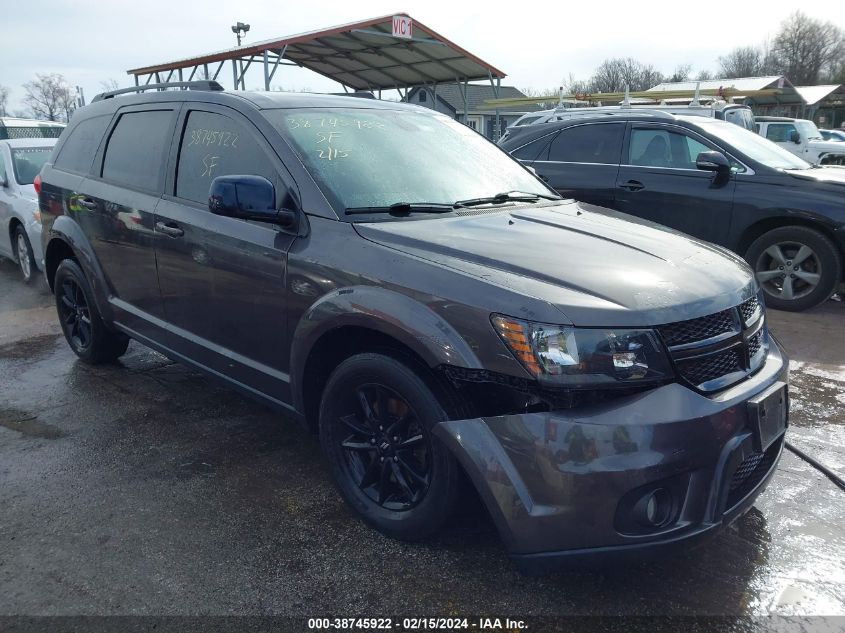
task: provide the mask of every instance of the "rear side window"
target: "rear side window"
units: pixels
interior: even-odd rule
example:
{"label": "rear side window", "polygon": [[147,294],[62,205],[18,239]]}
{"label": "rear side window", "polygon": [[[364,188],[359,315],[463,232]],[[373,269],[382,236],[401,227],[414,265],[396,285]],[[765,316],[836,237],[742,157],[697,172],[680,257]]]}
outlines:
{"label": "rear side window", "polygon": [[102,174],[102,178],[121,184],[149,191],[159,191],[165,151],[170,141],[173,112],[169,110],[130,112],[122,114],[110,137],[106,148]]}
{"label": "rear side window", "polygon": [[624,124],[619,123],[605,124],[581,125],[567,128],[561,131],[552,143],[549,152],[549,160],[559,162],[597,163],[604,164],[618,164],[624,131]]}
{"label": "rear side window", "polygon": [[785,142],[789,141],[791,132],[796,131],[796,127],[792,124],[769,124],[766,130],[766,138],[774,142]]}
{"label": "rear side window", "polygon": [[519,148],[512,153],[515,158],[526,161],[545,160],[547,156],[548,148],[552,135],[546,135]]}
{"label": "rear side window", "polygon": [[63,170],[85,175],[89,173],[93,160],[104,134],[111,119],[111,115],[105,115],[82,120],[70,131],[70,135],[63,144],[54,162],[54,167]]}
{"label": "rear side window", "polygon": [[188,117],[182,139],[178,163],[176,183],[176,196],[201,203],[207,203],[211,182],[215,177],[228,175],[254,175],[263,176],[275,184],[277,179],[276,171],[264,150],[250,130],[240,123],[225,115],[200,111],[191,111]]}

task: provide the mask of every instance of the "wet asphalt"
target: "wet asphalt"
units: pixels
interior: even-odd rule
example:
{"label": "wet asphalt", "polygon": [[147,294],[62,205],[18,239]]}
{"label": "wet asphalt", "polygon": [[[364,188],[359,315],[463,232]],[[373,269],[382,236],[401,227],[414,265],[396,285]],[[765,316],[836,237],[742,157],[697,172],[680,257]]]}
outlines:
{"label": "wet asphalt", "polygon": [[[50,292],[43,281],[24,287],[12,263],[0,259],[0,615],[85,615],[270,614],[309,616],[346,615],[728,615],[845,615],[845,494],[804,462],[786,452],[771,484],[751,511],[710,544],[680,558],[613,569],[565,572],[540,578],[521,575],[510,563],[488,518],[471,509],[438,539],[416,544],[393,542],[363,525],[346,509],[331,485],[316,439],[287,419],[133,342],[119,364],[92,368],[77,362],[60,334]],[[845,303],[829,302],[805,314],[770,312],[770,325],[792,357],[792,413],[789,440],[845,477]]]}

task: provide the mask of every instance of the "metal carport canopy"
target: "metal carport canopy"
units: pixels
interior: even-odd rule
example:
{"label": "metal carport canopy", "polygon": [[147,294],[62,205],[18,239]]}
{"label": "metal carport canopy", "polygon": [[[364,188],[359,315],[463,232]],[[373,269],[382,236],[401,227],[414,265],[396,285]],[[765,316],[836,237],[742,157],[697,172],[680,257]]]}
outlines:
{"label": "metal carport canopy", "polygon": [[[476,80],[498,81],[507,75],[416,20],[412,21],[412,38],[402,38],[392,35],[394,17],[411,18],[406,14],[396,14],[278,39],[274,39],[204,55],[128,70],[127,74],[134,75],[138,85],[142,76],[147,76],[147,81],[192,80],[202,67],[206,78],[216,79],[226,61],[231,60],[234,86],[244,88],[244,75],[254,60],[264,64],[264,86],[267,90],[279,65],[297,65],[336,81],[346,87],[358,90],[387,90],[442,83],[463,83]],[[185,68],[192,70],[189,77],[184,75]]]}

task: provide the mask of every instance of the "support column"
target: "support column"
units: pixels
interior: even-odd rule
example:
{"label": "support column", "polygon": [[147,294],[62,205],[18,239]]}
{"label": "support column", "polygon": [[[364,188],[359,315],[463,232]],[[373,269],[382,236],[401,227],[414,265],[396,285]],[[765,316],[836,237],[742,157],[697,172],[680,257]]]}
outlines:
{"label": "support column", "polygon": [[232,59],[233,80],[233,84],[234,90],[238,90],[239,81],[238,72],[238,67],[236,59]]}
{"label": "support column", "polygon": [[269,62],[268,51],[264,49],[263,56],[263,63],[264,85],[264,90],[269,92],[270,88]]}

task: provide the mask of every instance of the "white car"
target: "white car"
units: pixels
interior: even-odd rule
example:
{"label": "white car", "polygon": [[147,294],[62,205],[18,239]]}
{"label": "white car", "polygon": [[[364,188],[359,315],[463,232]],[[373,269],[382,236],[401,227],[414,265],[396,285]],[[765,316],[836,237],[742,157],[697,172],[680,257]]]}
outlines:
{"label": "white car", "polygon": [[845,130],[840,129],[836,130],[819,129],[820,132],[824,140],[834,141],[845,142]]}
{"label": "white car", "polygon": [[845,146],[839,141],[825,140],[816,125],[810,120],[788,118],[784,117],[771,117],[761,116],[754,119],[756,132],[771,141],[812,164],[845,165]]}
{"label": "white car", "polygon": [[37,196],[33,183],[42,166],[49,158],[57,138],[21,138],[0,141],[0,254],[17,262],[25,283],[36,277],[37,270],[43,270],[43,260],[41,240],[41,221]]}

